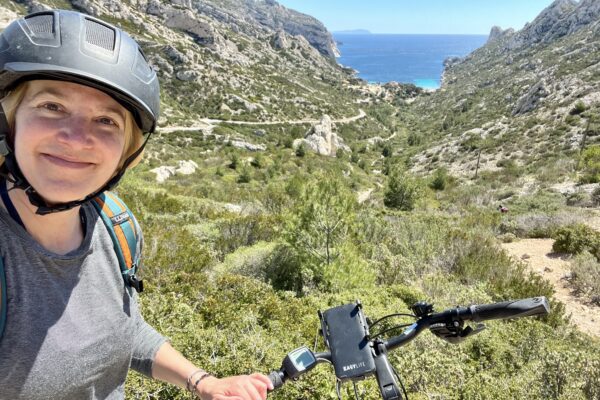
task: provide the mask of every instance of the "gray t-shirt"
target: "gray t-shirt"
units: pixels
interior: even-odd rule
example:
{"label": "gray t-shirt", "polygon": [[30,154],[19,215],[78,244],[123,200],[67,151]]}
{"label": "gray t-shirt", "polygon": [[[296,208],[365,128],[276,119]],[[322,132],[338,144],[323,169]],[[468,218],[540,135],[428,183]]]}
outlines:
{"label": "gray t-shirt", "polygon": [[57,255],[43,248],[0,207],[0,250],[5,270],[8,300],[7,317],[4,335],[0,342],[0,400],[29,399],[123,399],[125,381],[129,367],[150,376],[155,353],[166,340],[144,321],[139,311],[135,291],[125,285],[120,273],[118,262],[109,233],[92,206],[88,204],[83,206],[87,223],[84,241],[80,247],[66,255]]}

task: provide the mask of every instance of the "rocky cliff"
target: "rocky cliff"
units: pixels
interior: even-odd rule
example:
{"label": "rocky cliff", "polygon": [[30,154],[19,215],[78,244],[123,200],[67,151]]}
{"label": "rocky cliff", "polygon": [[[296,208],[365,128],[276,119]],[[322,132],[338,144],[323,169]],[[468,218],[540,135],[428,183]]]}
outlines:
{"label": "rocky cliff", "polygon": [[508,155],[516,165],[528,165],[550,154],[558,155],[576,151],[582,146],[584,137],[588,144],[600,139],[594,118],[600,109],[600,2],[596,0],[556,0],[536,18],[519,31],[493,27],[486,45],[462,59],[447,60],[442,88],[430,97],[418,99],[413,105],[428,118],[412,125],[414,129],[423,130],[427,136],[436,138],[434,146],[414,157],[415,171],[445,165],[457,173],[473,173],[478,156],[477,152],[468,153],[464,150],[485,147],[482,167],[495,170]]}
{"label": "rocky cliff", "polygon": [[162,85],[164,117],[160,124],[190,124],[201,117],[257,121],[311,118],[319,118],[323,115],[342,116],[356,114],[358,110],[347,90],[342,89],[343,82],[353,79],[349,72],[338,66],[334,59],[337,50],[331,35],[319,21],[314,18],[286,8],[272,0],[175,0],[171,1],[145,0],[118,1],[114,0],[67,0],[59,2],[48,0],[0,0],[0,5],[7,21],[16,16],[53,7],[72,8],[97,16],[122,27],[134,36],[141,44],[150,61],[158,71]]}

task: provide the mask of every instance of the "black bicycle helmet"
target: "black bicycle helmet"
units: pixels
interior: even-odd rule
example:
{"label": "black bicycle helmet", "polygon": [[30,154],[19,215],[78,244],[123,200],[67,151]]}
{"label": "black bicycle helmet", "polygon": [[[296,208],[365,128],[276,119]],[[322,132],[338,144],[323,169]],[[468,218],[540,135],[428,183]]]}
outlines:
{"label": "black bicycle helmet", "polygon": [[[149,66],[145,57],[138,45],[130,36],[118,28],[91,16],[73,11],[53,10],[34,13],[12,22],[0,35],[0,98],[22,81],[36,79],[55,79],[87,85],[107,93],[130,111],[143,132],[152,133],[156,127],[160,107],[159,84],[155,71]],[[8,124],[0,106],[0,154],[5,155],[5,165],[15,181],[15,186],[25,190],[31,202],[38,207],[38,214],[44,214],[69,209],[91,199],[104,190],[108,190],[116,185],[129,165],[141,152],[145,144],[126,160],[121,170],[102,188],[84,199],[50,207],[29,184],[20,171],[6,138],[8,133]]]}

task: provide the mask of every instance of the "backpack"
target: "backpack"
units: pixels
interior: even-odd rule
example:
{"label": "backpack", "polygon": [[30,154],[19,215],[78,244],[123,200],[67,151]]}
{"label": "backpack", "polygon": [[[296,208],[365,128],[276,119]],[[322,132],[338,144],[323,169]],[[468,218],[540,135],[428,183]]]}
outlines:
{"label": "backpack", "polygon": [[[138,292],[143,292],[143,281],[136,276],[140,264],[141,252],[139,248],[142,244],[139,242],[141,230],[133,214],[123,202],[114,193],[107,191],[95,197],[92,201],[93,206],[98,212],[112,239],[115,252],[119,261],[120,268],[124,281],[126,285],[132,287]],[[3,262],[0,257],[0,340],[2,337],[7,317],[7,304],[6,281]]]}

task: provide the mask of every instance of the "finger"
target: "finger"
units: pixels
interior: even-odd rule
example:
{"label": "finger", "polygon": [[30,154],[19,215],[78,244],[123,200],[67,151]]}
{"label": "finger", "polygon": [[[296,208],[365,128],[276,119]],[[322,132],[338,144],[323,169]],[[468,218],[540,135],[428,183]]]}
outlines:
{"label": "finger", "polygon": [[[256,400],[263,399],[263,397],[256,386],[255,381],[251,380],[253,379],[249,379],[245,382],[244,386],[244,390],[247,392],[248,398],[248,400]],[[262,385],[261,383],[257,383],[257,384]]]}
{"label": "finger", "polygon": [[255,383],[255,386],[259,391],[263,400],[265,399],[267,394],[268,390],[273,390],[274,388],[273,384],[270,379],[270,378],[262,374],[261,374],[256,373],[251,375],[251,377]]}

